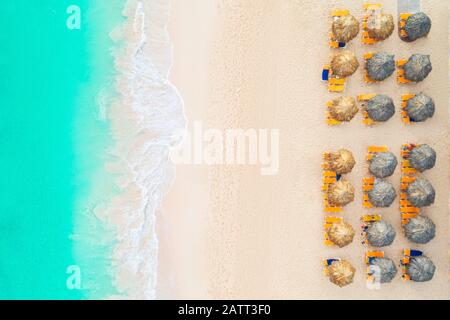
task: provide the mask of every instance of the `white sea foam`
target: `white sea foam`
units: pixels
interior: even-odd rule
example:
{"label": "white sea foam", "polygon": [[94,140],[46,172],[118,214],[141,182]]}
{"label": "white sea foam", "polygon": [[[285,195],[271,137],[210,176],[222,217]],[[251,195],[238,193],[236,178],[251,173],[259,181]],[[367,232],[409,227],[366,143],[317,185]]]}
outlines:
{"label": "white sea foam", "polygon": [[117,160],[108,165],[109,170],[118,175],[117,183],[120,189],[120,194],[112,200],[103,217],[116,229],[118,242],[113,254],[113,263],[116,285],[120,292],[120,298],[141,299],[154,299],[157,277],[158,240],[156,236],[155,214],[174,176],[174,166],[169,157],[169,149],[182,139],[186,126],[182,100],[178,92],[168,79],[172,62],[172,48],[167,29],[170,6],[170,0],[128,0],[124,14],[128,17],[124,26],[111,35],[122,43],[120,50],[115,54],[118,73],[117,86],[120,97],[111,107],[109,115],[116,144],[112,153]]}

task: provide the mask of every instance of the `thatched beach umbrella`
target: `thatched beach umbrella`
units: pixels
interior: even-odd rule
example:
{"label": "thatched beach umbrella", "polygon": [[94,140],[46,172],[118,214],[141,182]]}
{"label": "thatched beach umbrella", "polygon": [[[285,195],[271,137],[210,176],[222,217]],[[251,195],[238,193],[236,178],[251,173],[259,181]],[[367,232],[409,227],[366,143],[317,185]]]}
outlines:
{"label": "thatched beach umbrella", "polygon": [[328,162],[329,165],[331,170],[336,172],[338,174],[346,174],[352,171],[353,168],[355,164],[355,160],[352,153],[348,150],[344,149],[341,149],[336,152],[333,152],[329,153]]}
{"label": "thatched beach umbrella", "polygon": [[355,73],[359,66],[359,63],[354,53],[350,51],[346,50],[347,51],[340,52],[334,55],[331,62],[331,67],[333,74],[339,77],[347,77]]}
{"label": "thatched beach umbrella", "polygon": [[430,31],[431,27],[431,20],[426,14],[422,12],[418,12],[410,16],[406,21],[405,28],[404,28],[408,36],[402,39],[409,42],[414,41],[419,38],[427,36]]}
{"label": "thatched beach umbrella", "polygon": [[375,272],[375,276],[378,272],[380,284],[381,283],[388,283],[392,281],[395,277],[397,273],[397,268],[395,264],[391,259],[387,258],[375,258],[371,260],[370,265],[376,267],[371,269]]}
{"label": "thatched beach umbrella", "polygon": [[348,204],[354,200],[355,195],[355,191],[354,187],[350,183],[350,182],[344,179],[340,179],[340,180],[330,186],[328,192],[328,201],[330,205],[339,207],[344,206]]}
{"label": "thatched beach umbrella", "polygon": [[345,222],[340,222],[336,223],[333,223],[331,227],[328,229],[327,233],[329,240],[339,247],[341,248],[346,246],[352,242],[355,234],[353,227],[349,224]]}
{"label": "thatched beach umbrella", "polygon": [[369,79],[376,81],[380,81],[384,80],[393,74],[396,68],[395,64],[394,55],[382,52],[383,53],[378,53],[374,54],[371,58],[367,60],[366,64],[366,68],[368,75]]}
{"label": "thatched beach umbrella", "polygon": [[373,98],[369,99],[366,106],[366,110],[370,119],[379,122],[384,122],[390,119],[395,113],[395,106],[393,100],[389,97],[385,95],[381,94],[376,94]]}
{"label": "thatched beach umbrella", "polygon": [[422,178],[417,178],[414,182],[409,185],[406,191],[407,198],[413,206],[418,207],[423,207],[431,205],[435,200],[435,190],[431,183],[427,180]]}
{"label": "thatched beach umbrella", "polygon": [[337,121],[348,122],[354,118],[358,111],[358,107],[356,101],[353,97],[341,96],[341,97],[334,99],[331,106],[329,110],[331,117]]}
{"label": "thatched beach umbrella", "polygon": [[430,169],[434,167],[436,162],[436,154],[435,150],[426,144],[422,144],[412,149],[409,155],[409,162],[411,167],[421,172]]}
{"label": "thatched beach umbrella", "polygon": [[379,40],[384,40],[388,38],[392,34],[394,30],[394,19],[392,15],[388,14],[381,13],[379,14],[374,14],[370,16],[367,20],[367,30],[370,37]]}
{"label": "thatched beach umbrella", "polygon": [[422,93],[419,93],[414,97],[408,100],[407,105],[405,109],[410,119],[415,122],[422,122],[429,118],[433,117],[435,110],[435,104],[432,98]]}
{"label": "thatched beach umbrella", "polygon": [[335,17],[332,24],[332,32],[335,39],[341,42],[346,43],[353,39],[358,35],[360,28],[358,20],[354,16],[350,15]]}
{"label": "thatched beach umbrella", "polygon": [[432,70],[432,66],[429,55],[417,54],[413,54],[408,60],[408,62],[403,66],[405,79],[415,82],[420,82],[424,80],[429,74]]}
{"label": "thatched beach umbrella", "polygon": [[371,174],[378,178],[383,178],[391,176],[394,172],[397,166],[398,162],[396,156],[391,152],[380,152],[373,156],[369,161],[370,165],[369,166],[369,170]]}
{"label": "thatched beach umbrella", "polygon": [[412,281],[421,282],[425,282],[430,280],[433,278],[436,268],[431,259],[425,256],[419,256],[417,257],[411,257],[409,262],[406,266],[407,273]]}
{"label": "thatched beach umbrella", "polygon": [[329,267],[328,265],[329,278],[332,283],[338,285],[339,287],[343,287],[352,283],[353,281],[356,270],[348,261],[342,260],[340,261],[334,261]]}
{"label": "thatched beach umbrella", "polygon": [[379,179],[375,179],[374,186],[373,184],[373,189],[368,192],[369,201],[376,207],[388,207],[392,204],[396,197],[396,192],[392,184],[384,180]]}
{"label": "thatched beach umbrella", "polygon": [[409,222],[404,226],[404,230],[407,238],[414,243],[421,244],[425,244],[434,239],[436,232],[436,227],[433,221],[429,218],[425,216],[420,215],[416,217],[409,219]]}
{"label": "thatched beach umbrella", "polygon": [[390,245],[394,240],[396,236],[396,232],[392,225],[384,221],[377,221],[370,224],[366,231],[367,240],[371,246],[378,247],[382,247]]}

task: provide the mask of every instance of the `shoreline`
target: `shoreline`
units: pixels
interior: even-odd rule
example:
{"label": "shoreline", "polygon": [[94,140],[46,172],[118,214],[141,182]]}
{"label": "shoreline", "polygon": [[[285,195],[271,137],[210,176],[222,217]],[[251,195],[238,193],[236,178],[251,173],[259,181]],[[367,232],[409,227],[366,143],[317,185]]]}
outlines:
{"label": "shoreline", "polygon": [[112,262],[115,279],[114,283],[119,293],[109,299],[155,299],[156,293],[159,244],[156,233],[156,213],[173,178],[174,168],[168,158],[169,147],[178,142],[185,126],[183,111],[183,102],[176,89],[167,79],[172,64],[171,45],[166,28],[168,21],[169,6],[167,1],[159,0],[149,3],[138,0],[128,0],[123,13],[127,20],[123,26],[114,31],[113,36],[118,42],[124,40],[124,45],[115,55],[115,66],[119,73],[115,84],[120,97],[112,105],[108,113],[111,124],[115,146],[111,149],[112,161],[106,165],[108,170],[117,177],[116,183],[120,191],[100,216],[117,231],[117,245],[113,252]]}

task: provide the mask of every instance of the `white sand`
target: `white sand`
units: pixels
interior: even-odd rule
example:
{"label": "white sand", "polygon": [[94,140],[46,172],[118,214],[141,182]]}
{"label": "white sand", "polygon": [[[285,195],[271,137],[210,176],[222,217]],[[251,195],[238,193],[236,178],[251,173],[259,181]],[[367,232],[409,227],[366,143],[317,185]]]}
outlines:
{"label": "white sand", "polygon": [[[370,128],[363,126],[360,113],[350,124],[331,128],[324,123],[325,103],[337,95],[329,94],[320,79],[321,68],[329,61],[330,51],[326,43],[329,29],[328,14],[334,8],[349,8],[356,17],[362,17],[362,0],[349,6],[347,1],[261,0],[257,1],[223,0],[172,0],[171,33],[174,43],[174,65],[171,78],[183,97],[189,122],[201,120],[206,128],[280,128],[280,172],[274,176],[261,176],[255,166],[208,166],[178,165],[176,180],[159,215],[160,260],[157,293],[159,298],[257,298],[430,299],[449,298],[448,269],[448,138],[448,0],[424,1],[423,10],[432,18],[433,28],[429,37],[410,44],[402,42],[395,33],[386,41],[368,48],[355,39],[348,47],[361,57],[366,52],[384,50],[396,54],[396,58],[406,58],[413,53],[430,53],[434,70],[425,82],[415,85],[398,85],[393,77],[380,84],[364,85],[362,67],[350,80],[345,94],[382,93],[392,96],[397,106],[397,113],[388,123]],[[368,174],[365,158],[368,145],[386,145],[399,156],[401,143],[428,143],[436,149],[439,159],[435,168],[424,174],[433,184],[437,192],[436,203],[425,211],[438,226],[436,239],[424,246],[413,245],[432,258],[437,267],[435,278],[429,283],[403,283],[399,275],[391,284],[383,285],[381,290],[367,290],[365,283],[364,247],[357,238],[350,246],[340,249],[326,247],[322,244],[324,215],[321,194],[321,158],[324,151],[345,148],[352,149],[358,164],[348,178],[357,188],[356,201],[347,207],[342,215],[358,230],[360,216],[367,212],[362,207],[361,179]],[[398,111],[400,94],[423,90],[435,99],[437,109],[434,118],[424,123],[412,126],[403,125]],[[357,269],[354,283],[343,289],[330,284],[322,272],[322,258],[341,257],[349,260]],[[376,211],[396,227],[398,235],[393,245],[383,250],[389,258],[399,261],[403,247],[411,247],[401,232],[398,202],[389,208]],[[384,0],[385,11],[397,15],[396,2]],[[399,188],[400,172],[398,168],[391,180]]]}

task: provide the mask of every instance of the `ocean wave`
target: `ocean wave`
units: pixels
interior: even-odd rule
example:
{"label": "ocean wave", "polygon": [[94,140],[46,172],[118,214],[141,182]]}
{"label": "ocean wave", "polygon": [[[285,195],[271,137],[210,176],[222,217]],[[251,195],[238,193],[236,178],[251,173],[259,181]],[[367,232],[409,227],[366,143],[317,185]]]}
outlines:
{"label": "ocean wave", "polygon": [[128,0],[124,13],[128,20],[123,27],[113,32],[112,37],[123,44],[115,53],[115,63],[118,71],[117,86],[119,97],[111,106],[108,116],[111,124],[115,145],[111,151],[116,160],[108,164],[108,169],[119,177],[116,182],[120,190],[118,196],[114,197],[106,210],[105,217],[116,231],[118,243],[113,253],[113,266],[115,277],[115,284],[120,293],[120,297],[115,296],[110,298],[154,299],[156,295],[158,252],[158,240],[156,234],[156,213],[174,177],[175,169],[169,158],[169,148],[180,142],[186,130],[183,100],[177,90],[168,80],[172,63],[172,47],[167,29],[171,1],[163,0],[142,1],[136,0]]}

